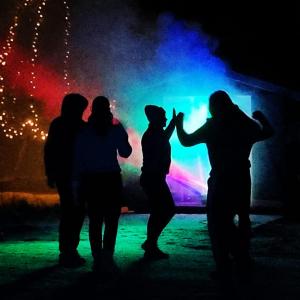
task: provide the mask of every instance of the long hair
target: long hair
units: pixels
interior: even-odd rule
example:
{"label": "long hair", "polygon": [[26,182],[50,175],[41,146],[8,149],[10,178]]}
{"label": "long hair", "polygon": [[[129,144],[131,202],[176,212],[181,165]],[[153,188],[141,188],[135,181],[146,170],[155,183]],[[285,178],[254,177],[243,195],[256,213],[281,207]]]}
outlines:
{"label": "long hair", "polygon": [[225,118],[231,114],[234,110],[235,106],[232,101],[230,97],[225,91],[219,90],[210,95],[209,100],[209,109],[210,113],[213,118]]}
{"label": "long hair", "polygon": [[93,100],[92,107],[92,111],[90,116],[89,117],[88,122],[95,128],[99,135],[105,135],[113,125],[113,116],[110,110],[110,104],[108,99],[104,96],[98,96]]}

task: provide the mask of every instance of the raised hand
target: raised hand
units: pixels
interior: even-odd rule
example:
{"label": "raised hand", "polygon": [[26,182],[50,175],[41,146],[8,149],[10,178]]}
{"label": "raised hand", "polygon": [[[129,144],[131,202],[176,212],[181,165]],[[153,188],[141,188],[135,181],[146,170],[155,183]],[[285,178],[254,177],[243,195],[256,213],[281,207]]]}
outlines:
{"label": "raised hand", "polygon": [[261,140],[271,137],[274,133],[274,129],[273,128],[264,114],[260,111],[254,111],[252,115],[253,119],[257,120],[260,124],[261,124],[262,128]]}
{"label": "raised hand", "polygon": [[180,112],[177,114],[177,120],[183,120],[184,116],[184,113]]}
{"label": "raised hand", "polygon": [[175,108],[173,108],[172,115],[172,119],[174,119],[174,121],[177,117]]}
{"label": "raised hand", "polygon": [[179,112],[176,117],[175,122],[175,123],[177,127],[178,125],[183,123],[183,119],[184,115],[182,112]]}

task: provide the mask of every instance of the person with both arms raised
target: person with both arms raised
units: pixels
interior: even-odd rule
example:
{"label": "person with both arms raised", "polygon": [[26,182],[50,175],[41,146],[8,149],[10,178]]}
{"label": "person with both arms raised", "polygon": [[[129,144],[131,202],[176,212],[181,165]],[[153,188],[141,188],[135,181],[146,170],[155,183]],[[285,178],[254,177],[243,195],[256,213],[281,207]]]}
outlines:
{"label": "person with both arms raised", "polygon": [[[232,256],[236,264],[239,274],[247,276],[251,275],[252,260],[249,252],[250,248],[251,224],[249,216],[250,210],[251,189],[250,162],[249,157],[253,144],[271,137],[273,133],[272,127],[262,112],[256,111],[252,113],[253,120],[249,117],[234,104],[229,96],[225,91],[219,90],[210,95],[209,102],[209,109],[211,116],[204,125],[191,134],[187,134],[183,128],[183,113],[178,113],[176,124],[178,137],[182,145],[188,147],[203,143],[207,145],[208,153],[211,166],[210,176],[208,180],[207,211],[208,229],[214,257],[216,264],[216,272],[211,273],[213,277],[228,279],[232,271]],[[234,221],[235,216],[239,216],[237,226]]]}

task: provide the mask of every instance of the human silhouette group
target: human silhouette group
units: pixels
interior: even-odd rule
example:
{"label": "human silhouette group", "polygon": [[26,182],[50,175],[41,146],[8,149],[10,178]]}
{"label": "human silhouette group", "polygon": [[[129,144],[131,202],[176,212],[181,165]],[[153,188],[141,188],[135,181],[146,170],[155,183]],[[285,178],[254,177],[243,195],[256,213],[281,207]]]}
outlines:
{"label": "human silhouette group", "polygon": [[[242,274],[250,274],[253,261],[250,254],[251,225],[250,218],[251,181],[249,156],[253,145],[272,136],[273,130],[265,115],[260,111],[255,111],[250,118],[233,102],[227,92],[219,90],[210,95],[208,103],[211,117],[195,132],[187,134],[183,127],[184,113],[173,110],[172,119],[167,123],[166,112],[162,107],[150,104],[145,106],[144,111],[149,124],[141,139],[143,162],[141,169],[140,184],[148,199],[149,207],[149,218],[147,224],[147,235],[141,247],[144,251],[143,259],[147,261],[166,259],[170,256],[157,245],[162,232],[175,214],[175,204],[166,180],[171,163],[171,146],[169,141],[175,129],[181,144],[187,148],[204,142],[207,147],[211,169],[208,181],[207,208],[207,222],[212,251],[216,267],[210,276],[221,279],[230,276],[234,267]],[[91,112],[87,122],[83,121],[83,114],[88,105],[88,100],[82,95],[73,93],[65,96],[62,101],[61,114],[51,122],[44,150],[45,169],[49,187],[57,189],[60,200],[59,249],[59,265],[71,268],[85,265],[85,260],[77,251],[80,239],[80,234],[86,211],[89,219],[89,238],[93,262],[93,272],[110,275],[118,269],[114,261],[114,254],[122,203],[122,177],[118,157],[128,158],[132,151],[127,132],[120,121],[115,121],[111,112],[109,99],[103,95],[93,99]]]}

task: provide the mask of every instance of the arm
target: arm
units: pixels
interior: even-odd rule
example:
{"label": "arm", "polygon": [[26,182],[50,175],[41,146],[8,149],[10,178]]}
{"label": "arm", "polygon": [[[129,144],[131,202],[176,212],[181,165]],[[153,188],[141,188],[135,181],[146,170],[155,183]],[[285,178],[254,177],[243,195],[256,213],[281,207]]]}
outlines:
{"label": "arm", "polygon": [[179,113],[177,117],[176,124],[177,134],[180,142],[183,146],[188,147],[193,146],[200,143],[204,143],[206,141],[206,137],[205,130],[203,126],[198,129],[194,132],[190,134],[188,134],[184,131],[183,126],[183,117],[184,117],[183,113]]}
{"label": "arm", "polygon": [[126,158],[128,158],[132,152],[132,148],[128,140],[128,135],[126,131],[120,122],[117,126],[119,126],[119,138],[118,149],[118,153],[121,157]]}
{"label": "arm", "polygon": [[173,113],[172,118],[164,132],[165,132],[165,134],[168,140],[170,139],[174,131],[176,123],[176,114],[175,109],[173,109]]}
{"label": "arm", "polygon": [[274,130],[273,128],[265,116],[261,111],[254,111],[252,115],[253,119],[257,120],[260,124],[261,126],[261,130],[259,138],[259,140],[263,140],[268,138],[272,136],[274,134]]}

